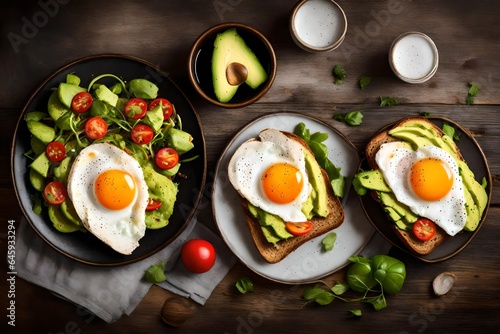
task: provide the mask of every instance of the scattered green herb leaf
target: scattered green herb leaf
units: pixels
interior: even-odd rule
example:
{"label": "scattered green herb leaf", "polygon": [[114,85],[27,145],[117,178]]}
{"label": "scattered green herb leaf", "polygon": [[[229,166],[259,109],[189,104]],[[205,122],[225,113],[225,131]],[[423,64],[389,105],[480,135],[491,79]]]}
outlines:
{"label": "scattered green herb leaf", "polygon": [[337,84],[342,84],[343,82],[346,78],[346,72],[342,65],[341,65],[338,64],[333,67],[332,74],[334,79],[334,83]]}
{"label": "scattered green herb leaf", "polygon": [[467,104],[470,105],[474,104],[474,97],[478,94],[480,89],[478,84],[477,84],[473,82],[469,82],[469,88],[466,101]]}
{"label": "scattered green herb leaf", "polygon": [[303,294],[303,298],[307,300],[308,301],[313,301],[320,305],[327,305],[331,303],[334,299],[335,297],[331,292],[327,291],[318,285],[315,286],[309,286],[305,288]]}
{"label": "scattered green herb leaf", "polygon": [[352,309],[354,310],[349,310],[349,312],[353,315],[357,317],[361,317],[362,315],[362,311],[358,309]]}
{"label": "scattered green herb leaf", "polygon": [[370,304],[374,307],[374,309],[377,311],[381,310],[387,307],[387,303],[384,295],[383,292],[379,295],[374,297],[366,298],[367,299],[363,301]]}
{"label": "scattered green herb leaf", "polygon": [[244,294],[248,292],[252,292],[254,289],[253,283],[249,277],[241,277],[236,281],[235,286],[238,290],[240,293]]}
{"label": "scattered green herb leaf", "polygon": [[394,106],[398,104],[395,98],[387,97],[380,97],[380,105],[381,107],[386,106]]}
{"label": "scattered green herb leaf", "polygon": [[372,79],[370,76],[362,75],[358,78],[358,83],[360,88],[363,89],[365,88],[371,83]]}
{"label": "scattered green herb leaf", "polygon": [[353,111],[349,112],[344,115],[337,113],[333,115],[333,118],[340,121],[345,123],[351,126],[357,126],[361,124],[362,123],[363,115],[361,111],[357,110],[358,111]]}
{"label": "scattered green herb leaf", "polygon": [[485,177],[483,177],[482,179],[481,186],[484,188],[482,189],[486,189],[487,185],[487,181]]}
{"label": "scattered green herb leaf", "polygon": [[322,242],[323,251],[330,251],[333,249],[337,236],[338,235],[334,232],[330,232],[323,238],[321,244]]}
{"label": "scattered green herb leaf", "polygon": [[424,112],[420,112],[419,115],[425,117],[432,116],[432,113],[430,112],[422,111]]}
{"label": "scattered green herb leaf", "polygon": [[456,142],[460,141],[459,140],[459,134],[457,133],[456,132],[454,127],[446,123],[443,123],[442,127],[442,131]]}
{"label": "scattered green herb leaf", "polygon": [[166,277],[164,272],[164,268],[167,261],[154,265],[151,265],[146,271],[144,277],[148,282],[153,283],[160,283],[164,281],[165,281]]}
{"label": "scattered green herb leaf", "polygon": [[336,281],[334,285],[331,289],[334,294],[338,296],[342,295],[344,293],[349,290],[349,285],[343,283],[338,281]]}
{"label": "scattered green herb leaf", "polygon": [[328,137],[327,133],[316,132],[311,135],[309,130],[302,121],[294,129],[294,134],[304,139],[311,149],[319,165],[327,172],[335,195],[343,198],[345,186],[345,179],[340,172],[340,167],[336,167],[332,161],[328,157],[328,147],[323,143]]}

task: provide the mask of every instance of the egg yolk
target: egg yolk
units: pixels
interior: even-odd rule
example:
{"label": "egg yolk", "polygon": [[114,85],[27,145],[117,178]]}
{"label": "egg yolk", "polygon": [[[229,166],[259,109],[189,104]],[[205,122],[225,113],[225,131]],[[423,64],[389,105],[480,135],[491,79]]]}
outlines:
{"label": "egg yolk", "polygon": [[420,198],[427,201],[435,201],[442,198],[451,190],[453,183],[453,174],[448,164],[436,158],[426,158],[416,162],[412,167],[410,173],[410,184],[415,194]]}
{"label": "egg yolk", "polygon": [[286,163],[277,163],[270,166],[264,173],[262,177],[262,184],[263,190],[268,199],[277,204],[286,204],[291,202],[298,197],[304,185],[304,181],[301,172],[296,167]]}
{"label": "egg yolk", "polygon": [[112,210],[120,210],[125,208],[131,204],[135,198],[136,190],[135,182],[130,174],[122,170],[107,170],[98,175],[94,185],[94,189],[97,200],[106,208]]}

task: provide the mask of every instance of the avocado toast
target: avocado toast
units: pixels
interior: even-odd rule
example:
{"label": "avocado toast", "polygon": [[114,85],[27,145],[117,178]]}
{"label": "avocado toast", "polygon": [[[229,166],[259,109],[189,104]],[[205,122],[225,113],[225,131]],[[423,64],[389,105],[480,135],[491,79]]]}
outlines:
{"label": "avocado toast", "polygon": [[[339,199],[334,194],[326,172],[320,167],[315,159],[314,155],[305,141],[293,133],[271,129],[271,131],[279,132],[285,140],[300,148],[307,171],[309,181],[312,187],[306,201],[302,206],[302,210],[305,214],[308,222],[312,223],[312,229],[305,235],[292,235],[285,226],[285,220],[274,214],[269,213],[255,205],[251,204],[247,197],[235,186],[239,193],[240,203],[242,207],[247,225],[254,243],[259,252],[266,261],[270,263],[279,262],[305,242],[315,237],[340,226],[344,220],[344,212]],[[251,139],[245,143],[259,143],[259,139]],[[232,173],[230,164],[229,170],[230,178]],[[261,134],[269,130],[265,129]]]}
{"label": "avocado toast", "polygon": [[475,230],[480,222],[488,202],[488,196],[482,185],[474,179],[474,175],[465,161],[456,143],[437,126],[424,117],[410,117],[402,120],[392,127],[383,130],[372,138],[365,149],[366,161],[371,170],[358,172],[353,181],[356,190],[361,196],[368,191],[383,208],[388,220],[388,224],[392,224],[393,230],[405,247],[413,253],[419,255],[430,254],[443,242],[452,236],[436,224],[436,233],[428,240],[419,240],[413,231],[413,224],[422,217],[415,213],[407,206],[398,200],[384,178],[383,174],[376,160],[376,156],[383,145],[388,143],[403,142],[411,150],[417,150],[423,147],[437,147],[448,153],[456,163],[461,179],[460,189],[463,190],[464,204],[466,215],[465,224],[462,230],[471,232]]}

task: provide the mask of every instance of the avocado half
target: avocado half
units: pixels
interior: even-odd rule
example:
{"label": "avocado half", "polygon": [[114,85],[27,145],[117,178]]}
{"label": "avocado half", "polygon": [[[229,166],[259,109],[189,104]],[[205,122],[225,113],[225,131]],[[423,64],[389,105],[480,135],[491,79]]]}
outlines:
{"label": "avocado half", "polygon": [[212,76],[215,95],[220,102],[224,103],[229,102],[236,93],[238,89],[239,85],[231,85],[228,81],[226,75],[226,70],[229,64],[236,62],[242,64],[247,68],[248,74],[247,78],[244,82],[254,90],[267,80],[268,76],[265,70],[257,57],[237,32],[235,28],[231,28],[217,35],[214,44],[214,50],[212,56]]}

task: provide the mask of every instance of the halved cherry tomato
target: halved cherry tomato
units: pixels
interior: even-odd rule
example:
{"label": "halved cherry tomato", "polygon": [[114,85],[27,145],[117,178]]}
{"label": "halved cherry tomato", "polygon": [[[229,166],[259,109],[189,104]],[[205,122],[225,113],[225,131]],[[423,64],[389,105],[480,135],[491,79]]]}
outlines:
{"label": "halved cherry tomato", "polygon": [[162,202],[161,201],[150,198],[148,200],[147,208],[146,206],[146,211],[153,211],[158,209],[162,204]]}
{"label": "halved cherry tomato", "polygon": [[134,119],[139,119],[144,117],[147,111],[147,105],[146,101],[140,98],[131,98],[125,105],[124,110],[127,117]]}
{"label": "halved cherry tomato", "polygon": [[43,195],[45,199],[49,204],[54,205],[58,205],[62,203],[66,199],[67,195],[67,193],[66,188],[62,182],[56,180],[56,181],[49,182],[45,187],[43,193]]}
{"label": "halved cherry tomato", "polygon": [[92,139],[99,139],[105,136],[108,128],[107,124],[102,118],[98,116],[94,116],[87,120],[87,121],[85,125],[85,131],[87,136]]}
{"label": "halved cherry tomato", "polygon": [[173,107],[171,102],[164,98],[157,98],[152,101],[149,106],[149,110],[156,108],[161,102],[162,107],[164,120],[168,120],[171,116],[173,112]]}
{"label": "halved cherry tomato", "polygon": [[168,147],[160,149],[156,154],[155,157],[155,161],[159,169],[167,170],[172,168],[177,164],[179,160],[179,156],[175,149]]}
{"label": "halved cherry tomato", "polygon": [[426,218],[420,218],[414,223],[413,228],[413,232],[416,237],[420,240],[423,241],[427,241],[431,239],[436,233],[436,225],[430,220]]}
{"label": "halved cherry tomato", "polygon": [[145,124],[136,124],[138,125],[134,126],[130,132],[130,136],[133,142],[140,145],[144,145],[150,143],[154,136],[154,130],[149,126]]}
{"label": "halved cherry tomato", "polygon": [[62,160],[63,160],[66,155],[66,151],[65,146],[61,142],[55,141],[50,143],[49,143],[46,148],[45,152],[48,159],[53,162],[58,162]]}
{"label": "halved cherry tomato", "polygon": [[306,234],[310,232],[313,226],[311,222],[307,221],[306,222],[294,223],[290,222],[286,222],[285,226],[288,231],[292,234],[296,236],[301,236]]}
{"label": "halved cherry tomato", "polygon": [[87,111],[91,107],[93,100],[93,99],[90,93],[86,92],[80,92],[75,95],[72,100],[71,105],[72,110],[76,112],[77,113],[83,113]]}

